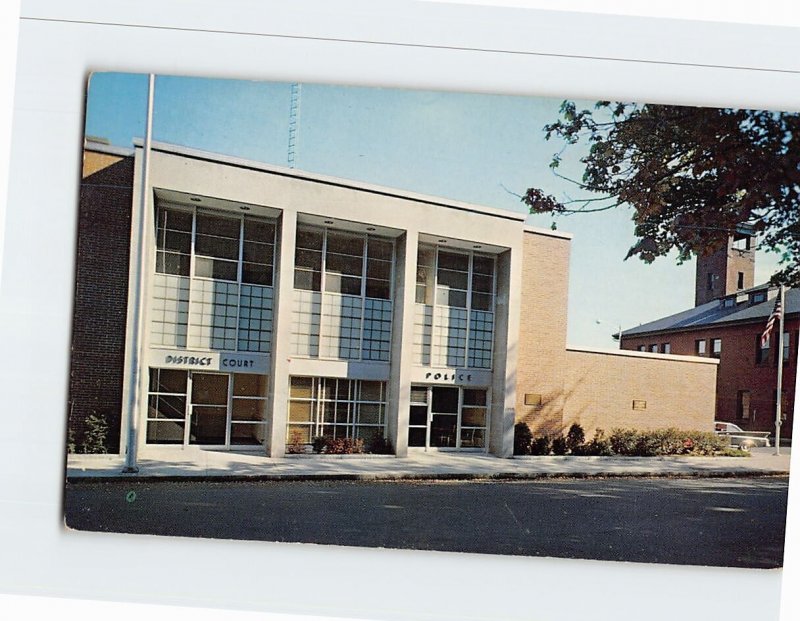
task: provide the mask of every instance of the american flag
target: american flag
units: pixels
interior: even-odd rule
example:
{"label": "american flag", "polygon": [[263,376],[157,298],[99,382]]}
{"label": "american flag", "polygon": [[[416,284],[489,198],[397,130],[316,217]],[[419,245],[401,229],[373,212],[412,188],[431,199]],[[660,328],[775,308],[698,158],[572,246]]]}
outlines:
{"label": "american flag", "polygon": [[766,326],[761,336],[761,347],[763,348],[768,344],[771,332],[776,322],[779,321],[782,311],[782,304],[781,295],[779,294],[777,298],[772,312],[768,319]]}

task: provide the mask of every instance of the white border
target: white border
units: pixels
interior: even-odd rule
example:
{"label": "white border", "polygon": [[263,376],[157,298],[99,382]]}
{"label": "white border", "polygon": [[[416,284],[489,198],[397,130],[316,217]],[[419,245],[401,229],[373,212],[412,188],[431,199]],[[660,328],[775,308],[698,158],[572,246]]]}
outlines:
{"label": "white border", "polygon": [[[4,557],[14,562],[0,564],[0,590],[17,593],[208,606],[379,618],[560,618],[589,616],[619,619],[700,619],[717,617],[773,619],[781,573],[367,550],[64,533],[58,527],[63,438],[63,412],[73,241],[64,232],[73,230],[82,110],[82,74],[90,68],[288,80],[317,81],[664,101],[800,109],[798,30],[629,18],[602,17],[388,2],[259,2],[193,3],[191,12],[178,0],[40,2],[25,2],[23,16],[93,19],[110,18],[152,26],[132,29],[24,20],[21,29],[10,190],[0,296],[0,349],[23,353],[0,364],[0,412],[25,412],[4,421],[0,444],[0,501]],[[800,25],[797,15],[776,11],[771,2],[719,3],[715,16],[743,19]],[[151,28],[164,25],[280,33],[282,39]],[[316,599],[308,600],[308,584],[292,577],[308,570],[340,579],[315,584]],[[197,567],[207,570],[209,557],[226,569],[212,581],[188,579]],[[456,593],[480,595],[467,603],[415,585],[444,584]],[[339,598],[343,582],[360,578],[360,599]],[[43,230],[37,241],[48,250],[37,258],[29,253],[33,224]],[[784,619],[793,618],[796,589],[784,589]],[[37,381],[21,371],[33,364],[18,337],[37,353]],[[787,537],[793,546],[794,487],[793,483]],[[2,24],[13,23],[14,2],[3,6]],[[793,575],[794,548],[784,571],[789,585]],[[336,43],[342,37],[384,44]],[[676,10],[705,10],[685,1]],[[152,581],[155,569],[173,581]],[[756,69],[696,67],[691,63]],[[506,52],[469,52],[469,46]],[[560,8],[576,9],[575,0],[560,3]],[[580,54],[600,56],[606,60],[581,60]],[[6,55],[13,36],[3,36]],[[469,581],[482,576],[478,589]],[[598,11],[597,1],[583,5]],[[42,185],[43,171],[53,172]]]}

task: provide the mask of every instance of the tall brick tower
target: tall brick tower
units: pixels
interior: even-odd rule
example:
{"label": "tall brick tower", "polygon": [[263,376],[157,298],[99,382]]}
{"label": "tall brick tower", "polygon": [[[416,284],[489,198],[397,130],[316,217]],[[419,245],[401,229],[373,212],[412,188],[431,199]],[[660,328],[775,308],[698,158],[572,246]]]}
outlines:
{"label": "tall brick tower", "polygon": [[749,227],[740,226],[734,235],[729,236],[726,246],[715,252],[706,256],[698,256],[696,263],[696,283],[695,306],[701,305],[712,300],[720,298],[740,290],[747,289],[754,286],[755,254],[752,231]]}

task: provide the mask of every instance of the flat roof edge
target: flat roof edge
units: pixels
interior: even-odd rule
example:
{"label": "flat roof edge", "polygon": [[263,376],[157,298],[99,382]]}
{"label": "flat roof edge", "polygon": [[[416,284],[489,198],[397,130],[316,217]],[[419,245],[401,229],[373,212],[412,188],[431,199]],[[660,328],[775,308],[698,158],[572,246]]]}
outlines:
{"label": "flat roof edge", "polygon": [[716,358],[656,353],[627,350],[603,349],[567,346],[566,350],[578,353],[585,353],[605,355],[614,355],[626,357],[655,359],[660,360],[669,360],[681,362],[718,365],[720,361]]}
{"label": "flat roof edge", "polygon": [[135,148],[122,147],[89,141],[84,141],[84,150],[99,153],[124,157],[130,157],[134,155]]}
{"label": "flat roof edge", "polygon": [[[527,218],[528,214],[440,197],[343,178],[330,176],[247,159],[168,143],[152,142],[152,149],[164,153],[260,171],[277,175],[369,192],[386,196],[410,200],[485,215],[521,222]],[[143,139],[133,138],[134,148],[143,149]]]}
{"label": "flat roof edge", "polygon": [[526,224],[523,228],[524,232],[528,233],[541,235],[571,240],[575,236],[571,233],[567,233],[555,230],[542,228]]}

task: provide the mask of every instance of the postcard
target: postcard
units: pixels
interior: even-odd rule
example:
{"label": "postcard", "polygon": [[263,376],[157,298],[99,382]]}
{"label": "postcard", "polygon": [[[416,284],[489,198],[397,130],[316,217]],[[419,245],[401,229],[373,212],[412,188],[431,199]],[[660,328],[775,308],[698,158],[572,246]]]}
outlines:
{"label": "postcard", "polygon": [[798,347],[797,183],[797,113],[438,91],[98,72],[88,79],[78,215],[67,434],[66,525],[74,530],[362,547],[746,568],[782,567]]}

